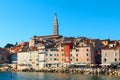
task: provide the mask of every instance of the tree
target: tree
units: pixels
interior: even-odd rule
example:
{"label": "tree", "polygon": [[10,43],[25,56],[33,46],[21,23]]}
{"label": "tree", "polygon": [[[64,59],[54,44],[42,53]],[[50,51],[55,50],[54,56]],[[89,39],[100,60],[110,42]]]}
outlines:
{"label": "tree", "polygon": [[5,45],[4,48],[9,48],[14,47],[14,45],[9,43]]}

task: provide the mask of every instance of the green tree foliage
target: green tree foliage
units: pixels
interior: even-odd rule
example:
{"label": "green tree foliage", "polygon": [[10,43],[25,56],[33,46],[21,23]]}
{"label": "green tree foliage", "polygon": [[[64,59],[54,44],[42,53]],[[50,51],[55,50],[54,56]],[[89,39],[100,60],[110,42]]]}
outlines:
{"label": "green tree foliage", "polygon": [[4,48],[9,48],[14,47],[14,45],[9,43],[5,45]]}

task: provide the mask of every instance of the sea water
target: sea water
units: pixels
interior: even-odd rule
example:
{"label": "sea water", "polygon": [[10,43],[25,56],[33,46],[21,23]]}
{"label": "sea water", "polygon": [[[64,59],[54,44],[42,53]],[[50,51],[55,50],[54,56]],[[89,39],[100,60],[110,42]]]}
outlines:
{"label": "sea water", "polygon": [[0,72],[0,80],[120,80],[120,76],[116,76],[102,75],[97,75],[83,74],[85,75],[81,74],[77,74],[63,73],[52,73],[38,72]]}

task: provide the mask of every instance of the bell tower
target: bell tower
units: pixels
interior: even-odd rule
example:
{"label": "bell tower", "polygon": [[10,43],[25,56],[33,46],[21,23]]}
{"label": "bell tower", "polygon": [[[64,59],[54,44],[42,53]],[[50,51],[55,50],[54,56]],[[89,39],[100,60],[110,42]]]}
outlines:
{"label": "bell tower", "polygon": [[55,12],[54,23],[53,28],[54,32],[53,30],[53,35],[59,35],[59,26],[57,16],[57,14]]}

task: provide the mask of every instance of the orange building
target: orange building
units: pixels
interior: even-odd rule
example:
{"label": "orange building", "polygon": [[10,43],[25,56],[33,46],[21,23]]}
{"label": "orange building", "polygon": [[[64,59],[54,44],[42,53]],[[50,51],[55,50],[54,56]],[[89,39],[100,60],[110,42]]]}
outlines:
{"label": "orange building", "polygon": [[70,63],[70,46],[69,45],[65,45],[64,48],[65,61],[66,63]]}
{"label": "orange building", "polygon": [[65,42],[64,45],[64,49],[65,61],[63,62],[67,63],[70,63],[70,51],[73,45],[73,43],[69,42]]}

